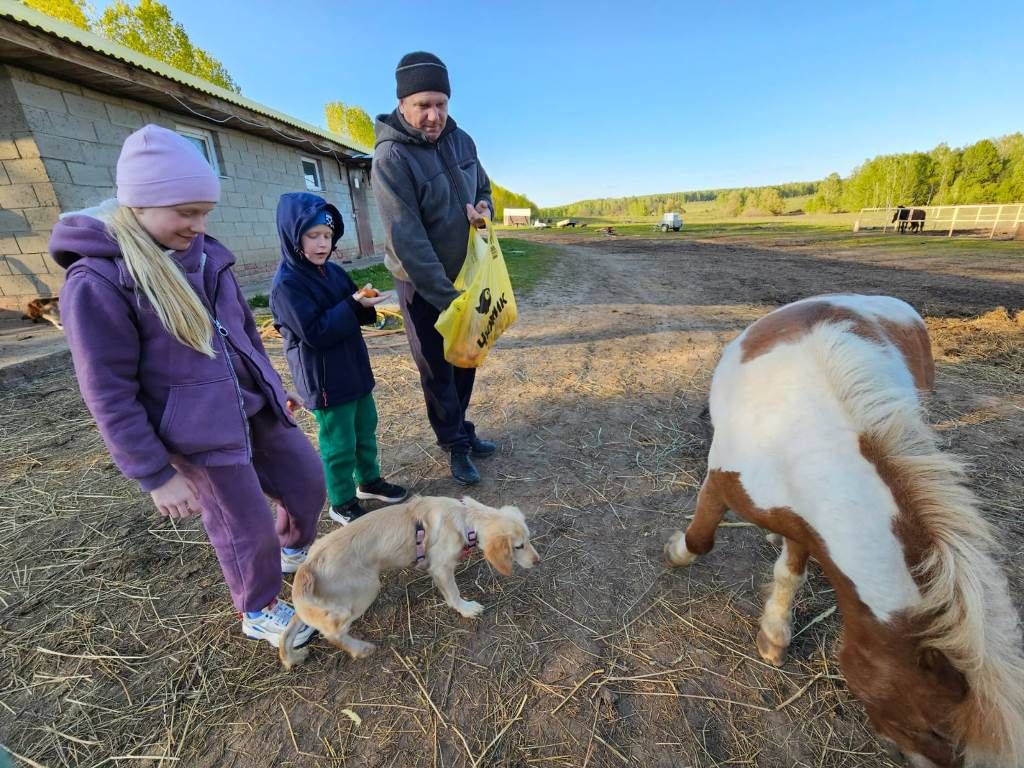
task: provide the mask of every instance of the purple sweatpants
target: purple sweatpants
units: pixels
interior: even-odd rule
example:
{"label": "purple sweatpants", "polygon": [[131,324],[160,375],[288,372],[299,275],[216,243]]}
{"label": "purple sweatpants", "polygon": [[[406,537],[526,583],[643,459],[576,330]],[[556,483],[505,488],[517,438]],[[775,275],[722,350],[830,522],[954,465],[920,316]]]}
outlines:
{"label": "purple sweatpants", "polygon": [[[315,539],[319,515],[327,497],[321,461],[302,430],[283,425],[267,407],[249,419],[253,451],[253,463],[233,466],[199,466],[176,458],[172,465],[195,486],[203,509],[202,520],[218,558],[235,607],[240,611],[256,611],[266,606],[279,595],[281,584],[280,547],[303,547]],[[267,495],[275,502],[276,519],[267,500]]]}

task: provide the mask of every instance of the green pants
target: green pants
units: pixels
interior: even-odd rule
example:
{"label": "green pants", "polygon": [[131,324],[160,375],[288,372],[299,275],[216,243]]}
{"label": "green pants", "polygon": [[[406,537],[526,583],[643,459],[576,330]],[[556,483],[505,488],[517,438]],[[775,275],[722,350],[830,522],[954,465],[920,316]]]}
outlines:
{"label": "green pants", "polygon": [[328,498],[332,506],[339,508],[356,497],[356,484],[363,485],[371,483],[381,477],[377,454],[376,432],[378,417],[372,393],[359,399],[339,405],[312,411],[319,425],[319,446],[325,474]]}

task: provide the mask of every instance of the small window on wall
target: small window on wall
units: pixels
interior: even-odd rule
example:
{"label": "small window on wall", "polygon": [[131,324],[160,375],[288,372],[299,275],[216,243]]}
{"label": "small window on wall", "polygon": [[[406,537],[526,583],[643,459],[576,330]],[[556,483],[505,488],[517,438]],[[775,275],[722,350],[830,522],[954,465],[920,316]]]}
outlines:
{"label": "small window on wall", "polygon": [[310,191],[323,191],[323,187],[321,171],[319,163],[316,159],[302,157],[301,162],[305,183],[306,189]]}
{"label": "small window on wall", "polygon": [[221,175],[216,153],[214,139],[210,132],[197,127],[177,125],[175,130],[180,135],[193,144],[204,157],[218,175]]}

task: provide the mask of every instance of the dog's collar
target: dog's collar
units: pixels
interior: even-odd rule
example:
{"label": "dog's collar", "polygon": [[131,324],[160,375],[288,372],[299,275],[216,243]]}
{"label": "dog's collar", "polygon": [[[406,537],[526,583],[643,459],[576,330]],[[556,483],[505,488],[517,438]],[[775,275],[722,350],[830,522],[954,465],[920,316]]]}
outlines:
{"label": "dog's collar", "polygon": [[[416,545],[415,556],[415,565],[419,568],[426,568],[426,547],[425,543],[426,535],[425,529],[421,521],[415,521],[415,541]],[[477,546],[478,542],[478,538],[475,529],[470,529],[466,531],[465,543],[459,558],[460,560],[466,559]]]}
{"label": "dog's collar", "polygon": [[468,558],[473,550],[477,547],[478,540],[475,530],[469,529],[466,533],[466,541],[459,558],[460,560]]}
{"label": "dog's collar", "polygon": [[416,567],[421,568],[425,567],[426,554],[425,547],[425,529],[423,525],[420,521],[415,521],[415,528],[416,556],[415,563]]}

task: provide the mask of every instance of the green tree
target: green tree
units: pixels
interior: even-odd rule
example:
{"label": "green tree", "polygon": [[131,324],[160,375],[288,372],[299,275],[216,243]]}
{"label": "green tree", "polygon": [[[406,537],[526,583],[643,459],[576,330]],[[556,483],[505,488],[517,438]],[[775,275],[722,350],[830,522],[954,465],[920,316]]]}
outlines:
{"label": "green tree", "polygon": [[957,203],[969,203],[990,202],[994,198],[1003,168],[1003,163],[995,144],[989,140],[981,140],[965,149],[961,158],[959,175],[954,185],[954,196]]}
{"label": "green tree", "polygon": [[87,13],[87,9],[83,0],[22,0],[24,5],[41,12],[53,18],[73,25],[87,31],[91,31],[91,25]]}
{"label": "green tree", "polygon": [[375,136],[373,122],[368,113],[358,106],[349,106],[340,101],[326,103],[324,109],[328,130],[346,136],[366,148],[372,148],[375,143]]}
{"label": "green tree", "polygon": [[504,210],[507,208],[527,208],[533,211],[539,211],[538,207],[534,202],[524,195],[512,192],[491,180],[492,200],[494,207],[495,219],[499,222],[503,220]]}
{"label": "green tree", "polygon": [[1024,201],[1024,133],[1014,133],[1000,138],[995,142],[1000,155],[1006,165],[997,190],[996,201],[1005,203]]}
{"label": "green tree", "polygon": [[732,217],[737,216],[742,212],[745,204],[745,196],[742,190],[732,190],[717,199],[723,215]]}
{"label": "green tree", "polygon": [[174,20],[168,8],[157,0],[140,0],[135,7],[124,0],[117,0],[107,8],[97,22],[97,28],[109,39],[169,64],[174,67],[232,91],[240,93],[240,89],[220,62],[205,51],[194,46],[183,26]]}
{"label": "green tree", "polygon": [[939,205],[952,203],[952,194],[951,190],[960,166],[961,153],[960,149],[951,149],[946,143],[941,143],[932,150],[929,154],[932,160],[933,168],[931,183],[931,189],[928,202]]}
{"label": "green tree", "polygon": [[780,191],[774,187],[763,187],[754,191],[752,202],[747,204],[752,208],[760,212],[768,213],[774,215],[778,215],[784,212],[785,206]]}
{"label": "green tree", "polygon": [[818,185],[817,193],[806,206],[809,211],[820,211],[828,213],[833,213],[842,210],[841,204],[843,189],[843,183],[840,174],[833,172]]}

